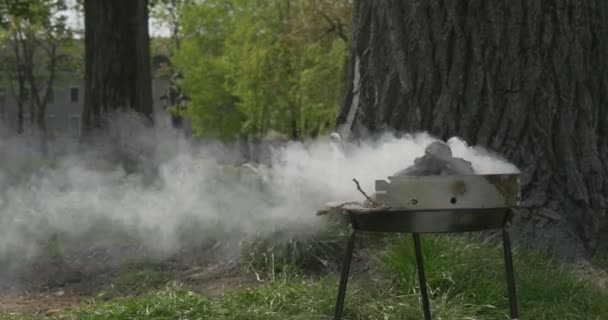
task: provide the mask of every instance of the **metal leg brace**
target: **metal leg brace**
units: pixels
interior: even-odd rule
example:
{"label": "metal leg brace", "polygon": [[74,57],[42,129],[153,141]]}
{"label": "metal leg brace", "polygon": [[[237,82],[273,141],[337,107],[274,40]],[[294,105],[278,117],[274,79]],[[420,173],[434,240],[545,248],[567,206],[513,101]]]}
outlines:
{"label": "metal leg brace", "polygon": [[515,283],[512,256],[511,243],[509,233],[506,227],[502,229],[503,239],[504,260],[505,264],[506,273],[508,288],[508,292],[510,307],[510,315],[511,319],[519,319]]}
{"label": "metal leg brace", "polygon": [[[503,241],[504,258],[508,288],[508,294],[510,306],[510,319],[515,320],[519,319],[518,311],[514,273],[512,257],[511,243],[509,233],[506,227],[502,229]],[[335,311],[334,320],[340,320],[342,316],[350,268],[354,247],[356,231],[352,228],[350,232],[350,236],[347,245],[342,268],[339,288]],[[415,248],[417,270],[420,286],[420,291],[423,308],[424,320],[431,320],[430,306],[426,282],[426,278],[420,238],[419,234],[414,233],[413,237]]]}
{"label": "metal leg brace", "polygon": [[335,310],[334,320],[340,320],[342,316],[347,285],[348,280],[351,261],[354,248],[355,238],[355,232],[354,228],[351,228],[350,235],[347,245],[346,251],[342,268],[341,276],[338,294]]}
{"label": "metal leg brace", "polygon": [[416,258],[417,270],[420,286],[420,290],[423,308],[424,316],[424,320],[431,320],[430,304],[429,301],[426,283],[426,278],[424,268],[424,262],[421,248],[421,244],[419,234],[415,233],[414,232],[413,237],[415,248]]}

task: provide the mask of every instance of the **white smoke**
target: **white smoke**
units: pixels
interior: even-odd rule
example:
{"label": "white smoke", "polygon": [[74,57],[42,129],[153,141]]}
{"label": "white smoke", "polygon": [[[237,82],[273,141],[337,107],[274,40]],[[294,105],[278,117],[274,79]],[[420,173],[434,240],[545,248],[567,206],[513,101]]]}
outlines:
{"label": "white smoke", "polygon": [[[378,139],[354,145],[344,144],[329,137],[306,142],[292,142],[273,151],[271,166],[234,166],[240,157],[237,149],[214,142],[193,147],[172,130],[147,128],[124,123],[114,128],[110,141],[100,147],[48,161],[35,161],[36,155],[26,143],[1,131],[4,136],[0,143],[0,261],[15,261],[14,256],[26,260],[39,255],[47,238],[53,234],[61,234],[68,238],[77,239],[92,231],[101,220],[125,228],[138,243],[158,252],[170,252],[180,247],[180,229],[186,221],[197,221],[201,228],[198,237],[235,239],[279,229],[293,235],[310,235],[321,228],[322,221],[314,213],[329,201],[362,200],[351,179],[357,178],[365,190],[373,192],[374,180],[383,179],[412,164],[415,158],[423,154],[425,147],[436,139],[424,133],[397,138],[388,134]],[[471,161],[477,173],[497,173],[518,172],[514,166],[478,148],[469,147],[464,141],[454,138],[448,142],[455,155]],[[115,159],[108,156],[120,145],[123,151],[147,164],[130,174]],[[146,179],[148,167],[158,167],[153,179]],[[30,161],[36,164],[28,168],[23,164]]]}

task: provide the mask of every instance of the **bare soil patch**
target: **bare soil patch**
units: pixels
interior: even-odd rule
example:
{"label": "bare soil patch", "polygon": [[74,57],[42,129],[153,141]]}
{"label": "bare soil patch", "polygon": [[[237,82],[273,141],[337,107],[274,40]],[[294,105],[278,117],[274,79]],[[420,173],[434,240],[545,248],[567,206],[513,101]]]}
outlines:
{"label": "bare soil patch", "polygon": [[219,243],[201,243],[188,246],[176,253],[162,257],[152,256],[142,248],[125,246],[121,247],[92,247],[59,257],[42,256],[9,276],[0,285],[0,311],[46,315],[60,314],[91,299],[106,299],[120,296],[139,295],[147,291],[167,287],[182,287],[204,295],[216,295],[245,286],[254,286],[260,283],[253,274],[246,275],[236,268],[236,258],[230,258]]}

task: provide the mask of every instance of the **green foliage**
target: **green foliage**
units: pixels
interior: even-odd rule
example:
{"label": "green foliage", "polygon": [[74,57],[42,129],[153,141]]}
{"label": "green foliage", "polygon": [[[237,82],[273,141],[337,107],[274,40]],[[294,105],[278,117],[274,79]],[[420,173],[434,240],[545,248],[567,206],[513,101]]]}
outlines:
{"label": "green foliage", "polygon": [[[111,303],[86,307],[73,313],[74,319],[92,320],[101,319],[212,319],[255,320],[312,319],[332,319],[336,287],[333,279],[326,279],[319,282],[298,278],[278,281],[258,289],[246,289],[227,294],[215,299],[206,298],[186,291],[174,291],[168,290],[137,298],[125,298],[116,300]],[[382,293],[375,288],[363,290],[355,285],[351,287],[356,294],[348,293],[349,306],[345,313],[344,319],[403,319],[403,315],[413,318],[419,317],[420,312],[414,303],[415,297],[394,297],[378,299]]]}
{"label": "green foliage", "polygon": [[[501,247],[487,243],[478,243],[459,236],[442,236],[423,236],[422,245],[429,288],[434,299],[442,299],[446,296],[462,305],[478,306],[476,310],[468,315],[481,319],[504,319],[508,306],[502,251]],[[521,312],[527,319],[608,319],[608,295],[586,279],[577,276],[573,271],[552,261],[531,249],[518,248],[514,253],[517,288]],[[417,287],[413,241],[408,238],[395,245],[387,260],[388,266],[396,275],[401,288],[413,293]]]}
{"label": "green foliage", "polygon": [[35,320],[42,319],[44,318],[38,315],[28,314],[16,313],[12,313],[4,312],[0,310],[0,320]]}
{"label": "green foliage", "polygon": [[[183,6],[180,18],[182,29],[181,47],[175,58],[177,68],[185,73],[185,88],[192,98],[191,113],[196,130],[201,135],[219,136],[227,140],[241,134],[262,135],[272,130],[284,133],[294,138],[318,135],[331,129],[337,114],[342,96],[347,40],[320,16],[317,11],[324,10],[325,14],[334,16],[335,21],[349,21],[350,10],[344,1],[271,0],[254,2],[242,0],[212,0]],[[340,22],[342,26],[347,27],[346,22]]]}
{"label": "green foliage", "polygon": [[105,319],[110,320],[117,319],[156,319],[160,320],[187,319],[204,319],[205,315],[209,314],[211,310],[211,305],[209,300],[195,294],[183,291],[179,291],[175,292],[167,290],[137,298],[133,297],[117,299],[114,303],[98,305],[93,307],[75,311],[73,316],[68,319],[78,319],[82,320]]}
{"label": "green foliage", "polygon": [[180,48],[181,38],[181,29],[180,14],[183,8],[193,3],[195,0],[149,0],[150,14],[151,21],[161,28],[168,30],[170,33],[169,41],[162,44],[170,53],[171,56]]}
{"label": "green foliage", "polygon": [[[187,291],[166,290],[140,297],[121,298],[106,304],[96,304],[76,310],[73,315],[78,319],[104,320],[117,319],[303,319],[331,319],[337,291],[337,277],[329,277],[318,280],[292,275],[287,275],[262,287],[237,290],[214,298],[203,297]],[[479,245],[457,238],[433,238],[424,242],[430,249],[425,253],[428,258],[427,265],[433,290],[432,309],[435,319],[508,319],[504,295],[503,276],[493,280],[493,276],[500,276],[501,265],[496,260],[496,248],[488,245]],[[522,319],[579,319],[596,320],[607,319],[606,295],[593,287],[588,281],[576,278],[573,274],[557,267],[535,253],[524,253],[519,251],[518,278]],[[412,276],[414,261],[405,253],[413,249],[403,242],[395,247],[391,259],[399,285],[394,287],[353,279],[347,292],[344,319],[421,319],[422,315],[415,282]],[[466,265],[473,268],[466,270],[462,256],[479,258],[489,253],[491,257],[480,261],[467,261]],[[453,250],[455,244],[464,244],[466,248]],[[431,253],[431,249],[444,249],[443,253]],[[535,277],[534,286],[528,281]],[[457,287],[453,291],[447,287]]]}
{"label": "green foliage", "polygon": [[23,17],[28,16],[32,16],[35,10],[32,10],[32,7],[35,2],[34,0],[0,0],[0,29],[5,29],[9,27],[11,17],[18,16]]}

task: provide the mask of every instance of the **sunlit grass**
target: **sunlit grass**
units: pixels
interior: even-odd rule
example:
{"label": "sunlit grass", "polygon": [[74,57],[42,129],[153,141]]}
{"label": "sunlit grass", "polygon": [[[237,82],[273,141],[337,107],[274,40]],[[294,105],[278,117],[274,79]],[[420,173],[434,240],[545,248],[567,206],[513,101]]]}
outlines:
{"label": "sunlit grass", "polygon": [[[278,281],[258,289],[243,289],[212,299],[184,291],[163,291],[141,297],[120,298],[110,303],[89,305],[71,313],[72,319],[210,319],[243,319],[275,320],[284,319],[332,319],[336,289],[335,283],[332,278],[316,281],[297,278],[287,280]],[[343,319],[416,319],[421,316],[416,304],[417,298],[413,296],[401,296],[375,288],[371,289],[353,285],[347,297],[348,304]]]}
{"label": "sunlit grass", "polygon": [[[507,292],[502,252],[502,247],[495,244],[472,241],[460,236],[441,236],[424,236],[422,244],[428,283],[433,297],[449,296],[458,299],[460,304],[476,306],[477,310],[469,315],[483,319],[504,319],[508,310]],[[522,319],[608,319],[608,295],[588,280],[581,277],[566,265],[561,265],[530,249],[516,248],[514,253],[517,290]],[[413,241],[409,238],[397,242],[387,260],[387,265],[395,275],[401,288],[408,291],[415,290],[417,282],[415,270]]]}
{"label": "sunlit grass", "polygon": [[[110,300],[94,299],[64,315],[62,319],[104,320],[133,319],[232,319],[236,320],[333,319],[338,277],[335,272],[322,275],[310,276],[303,270],[307,265],[303,259],[276,259],[272,268],[257,269],[266,272],[266,284],[256,288],[237,289],[218,296],[206,297],[181,288],[164,288],[165,275],[154,270],[132,270],[120,275],[118,283],[125,287],[149,287],[148,294],[119,297]],[[430,289],[433,319],[465,320],[508,319],[508,305],[502,251],[500,244],[480,242],[461,236],[423,236],[423,244],[426,270]],[[514,253],[517,286],[521,319],[608,320],[608,295],[590,282],[565,266],[552,261],[533,250],[516,248]],[[375,270],[386,280],[379,283],[368,280],[361,274],[354,274],[348,288],[343,319],[422,319],[422,314],[419,299],[413,245],[410,237],[400,237],[391,241],[388,252],[380,255],[386,270]],[[264,242],[258,242],[256,248],[262,252],[279,256],[283,249],[273,253],[276,246],[264,247]],[[1,320],[27,320],[35,318],[0,315]],[[254,262],[266,267],[266,260]],[[343,256],[335,250],[334,254]]]}

